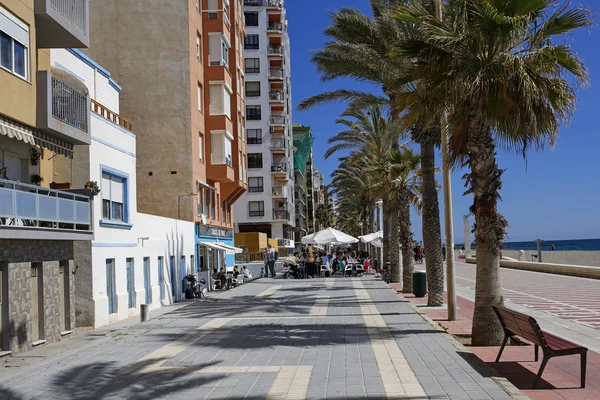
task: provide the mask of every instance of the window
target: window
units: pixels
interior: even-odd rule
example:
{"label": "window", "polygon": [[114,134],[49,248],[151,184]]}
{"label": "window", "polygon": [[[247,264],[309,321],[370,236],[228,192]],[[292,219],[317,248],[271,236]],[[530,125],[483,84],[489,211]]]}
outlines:
{"label": "window", "polygon": [[0,6],[0,66],[12,73],[27,80],[29,78],[28,73],[29,69],[28,64],[29,50],[29,27],[18,19],[6,9]]}
{"label": "window", "polygon": [[246,108],[246,119],[249,120],[261,120],[261,106],[259,105],[247,105]]}
{"label": "window", "polygon": [[248,168],[262,168],[263,166],[262,153],[248,153]]}
{"label": "window", "polygon": [[264,191],[263,178],[264,177],[249,177],[248,190],[250,192],[262,192]]}
{"label": "window", "polygon": [[128,222],[127,197],[127,175],[120,173],[114,173],[111,171],[107,171],[103,168],[101,189],[102,201],[102,219],[101,224],[106,223],[118,223],[123,224]]}
{"label": "window", "polygon": [[211,200],[210,191],[205,189],[204,192],[203,212],[203,214],[205,214],[208,218],[209,213],[209,209]]}
{"label": "window", "polygon": [[246,36],[245,40],[244,49],[249,50],[247,49],[254,50],[259,49],[259,35],[257,34],[251,34]]}
{"label": "window", "polygon": [[243,164],[242,151],[239,151],[238,161],[239,167],[238,172],[239,170],[239,180],[243,182],[243,176],[244,172],[243,171],[244,167]]}
{"label": "window", "polygon": [[215,132],[211,132],[211,165],[222,165],[224,164],[232,167],[232,135],[228,134],[224,131],[219,131]]}
{"label": "window", "polygon": [[247,183],[247,161],[245,153],[243,156],[243,171],[244,183]]}
{"label": "window", "polygon": [[199,161],[203,163],[204,161],[204,135],[201,133],[199,133],[198,147],[199,153]]}
{"label": "window", "polygon": [[230,93],[228,89],[225,85],[210,85],[210,115],[225,115],[231,119],[231,104]]}
{"label": "window", "polygon": [[244,12],[245,22],[246,26],[259,26],[258,13],[259,12]]}
{"label": "window", "polygon": [[201,51],[201,36],[198,32],[197,34],[196,47],[197,56],[197,60],[200,62],[202,62],[201,60],[202,56]]}
{"label": "window", "polygon": [[250,144],[262,144],[262,129],[248,129],[247,132],[247,143]]}
{"label": "window", "polygon": [[196,0],[196,7],[197,11],[200,11],[200,0]]}
{"label": "window", "polygon": [[229,47],[225,41],[222,41],[222,62],[224,66],[228,67],[229,63]]}
{"label": "window", "polygon": [[225,0],[223,2],[223,18],[225,23],[228,28],[230,27],[229,10],[229,5],[227,1]]}
{"label": "window", "polygon": [[224,37],[222,33],[209,33],[208,45],[209,61],[210,66],[228,66],[229,60],[229,45]]}
{"label": "window", "polygon": [[261,93],[261,91],[260,82],[246,82],[246,97],[260,97]]}
{"label": "window", "polygon": [[260,217],[264,216],[264,201],[250,201],[249,204],[249,217]]}
{"label": "window", "polygon": [[258,58],[246,58],[245,61],[245,73],[260,73],[260,59]]}
{"label": "window", "polygon": [[203,98],[203,87],[201,83],[198,83],[197,94],[197,105],[198,111],[202,112],[203,106],[202,108]]}

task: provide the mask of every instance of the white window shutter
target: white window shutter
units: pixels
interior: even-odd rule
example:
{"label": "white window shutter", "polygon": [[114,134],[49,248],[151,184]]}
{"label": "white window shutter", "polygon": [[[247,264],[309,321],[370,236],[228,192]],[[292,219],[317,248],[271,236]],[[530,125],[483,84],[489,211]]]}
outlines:
{"label": "white window shutter", "polygon": [[103,174],[102,177],[101,187],[101,191],[102,199],[110,200],[110,192],[111,188],[110,177],[107,175]]}
{"label": "white window shutter", "polygon": [[123,181],[118,179],[112,178],[111,181],[111,201],[120,203],[124,203],[123,196],[124,198],[124,185]]}
{"label": "white window shutter", "polygon": [[210,85],[210,115],[223,115],[222,98],[222,91],[221,86],[217,85]]}

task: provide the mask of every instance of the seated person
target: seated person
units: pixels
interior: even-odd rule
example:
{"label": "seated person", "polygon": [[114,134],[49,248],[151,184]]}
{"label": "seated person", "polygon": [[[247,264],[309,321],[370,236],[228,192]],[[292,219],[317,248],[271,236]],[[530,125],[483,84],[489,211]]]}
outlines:
{"label": "seated person", "polygon": [[250,271],[248,270],[246,266],[243,266],[242,268],[242,272],[245,280],[252,280],[252,275]]}
{"label": "seated person", "polygon": [[226,269],[222,267],[219,271],[217,275],[217,280],[220,282],[222,290],[226,285],[227,279],[227,274],[225,270]]}
{"label": "seated person", "polygon": [[232,274],[232,282],[233,286],[236,286],[243,283],[243,279],[239,279],[239,277],[240,273],[237,265],[235,265]]}
{"label": "seated person", "polygon": [[261,267],[259,278],[263,278],[264,276],[264,271],[265,273],[264,268],[265,267]]}

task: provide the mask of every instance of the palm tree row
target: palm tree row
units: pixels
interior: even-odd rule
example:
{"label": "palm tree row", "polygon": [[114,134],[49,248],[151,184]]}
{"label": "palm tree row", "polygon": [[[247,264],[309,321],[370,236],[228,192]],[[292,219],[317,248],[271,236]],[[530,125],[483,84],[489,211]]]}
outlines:
{"label": "palm tree row", "polygon": [[[313,60],[325,80],[347,77],[375,85],[379,94],[348,90],[333,91],[309,98],[302,103],[302,108],[329,101],[347,101],[353,111],[376,106],[389,110],[388,128],[391,143],[384,154],[373,163],[363,159],[367,149],[378,145],[356,142],[356,138],[341,137],[349,144],[331,150],[351,149],[355,152],[342,160],[339,167],[345,171],[354,168],[368,173],[384,202],[386,261],[394,262],[392,253],[400,240],[406,257],[409,244],[405,230],[410,224],[410,217],[406,210],[406,190],[397,191],[402,185],[401,173],[415,165],[410,159],[415,156],[401,146],[401,140],[410,139],[420,146],[421,173],[418,177],[423,216],[423,235],[426,252],[430,303],[439,305],[443,298],[443,279],[439,209],[435,179],[435,147],[444,131],[448,133],[449,157],[454,166],[469,168],[464,176],[467,195],[473,195],[474,232],[477,245],[476,292],[472,334],[473,345],[498,345],[504,334],[491,306],[502,302],[499,274],[500,248],[508,222],[497,210],[503,170],[496,163],[496,152],[501,149],[525,154],[530,149],[539,150],[554,144],[561,124],[567,121],[575,109],[575,85],[587,84],[587,71],[585,65],[565,42],[565,36],[579,28],[591,25],[590,12],[553,0],[421,0],[370,0],[373,18],[353,9],[342,9],[332,15],[332,26],[324,31],[331,41],[314,53]],[[338,189],[337,195],[341,202],[346,202],[344,190]]]}

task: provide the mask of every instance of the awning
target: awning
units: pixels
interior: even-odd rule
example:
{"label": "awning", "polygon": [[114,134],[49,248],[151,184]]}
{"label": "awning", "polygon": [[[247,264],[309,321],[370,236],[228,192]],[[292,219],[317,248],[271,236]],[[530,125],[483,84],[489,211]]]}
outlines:
{"label": "awning", "polygon": [[239,254],[243,252],[243,249],[225,244],[220,242],[217,242],[218,245],[227,249],[228,249],[227,254]]}
{"label": "awning", "polygon": [[198,246],[199,245],[211,248],[212,249],[221,251],[225,251],[227,250],[223,247],[222,247],[215,243],[211,242],[198,242]]}
{"label": "awning", "polygon": [[64,156],[71,159],[73,158],[73,144],[56,138],[43,132],[38,131],[34,132],[35,138],[35,142],[37,146],[47,149],[53,152]]}
{"label": "awning", "polygon": [[34,138],[32,129],[16,122],[0,116],[0,134],[8,137],[12,139],[20,140],[31,145],[36,146],[35,138]]}

